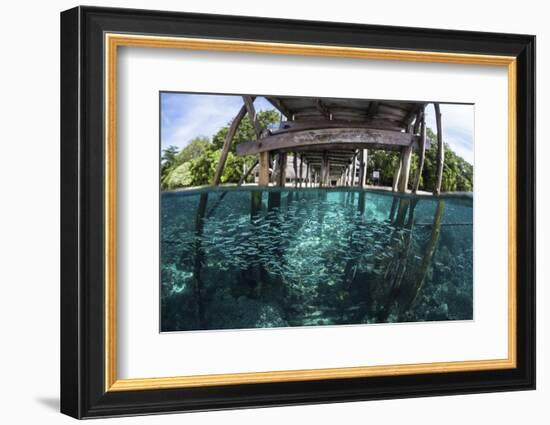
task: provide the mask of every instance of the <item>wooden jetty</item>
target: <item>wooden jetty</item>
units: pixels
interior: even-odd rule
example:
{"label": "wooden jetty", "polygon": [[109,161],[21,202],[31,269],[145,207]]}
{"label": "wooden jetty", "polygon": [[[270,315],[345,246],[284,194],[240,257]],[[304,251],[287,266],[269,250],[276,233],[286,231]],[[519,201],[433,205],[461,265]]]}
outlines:
{"label": "wooden jetty", "polygon": [[[239,143],[236,147],[236,155],[257,155],[258,159],[254,166],[259,186],[284,186],[290,181],[294,187],[366,186],[368,149],[382,149],[400,152],[400,159],[394,173],[392,191],[406,192],[409,184],[412,151],[417,151],[419,158],[419,167],[412,183],[412,192],[418,191],[426,151],[429,147],[429,141],[426,137],[425,109],[428,103],[348,99],[271,96],[264,97],[281,113],[282,119],[278,128],[262,129],[257,119],[252,96],[243,96],[243,105],[232,122],[226,137],[212,184],[218,185],[236,131],[243,118],[248,115],[255,129],[255,140]],[[436,195],[440,193],[444,156],[441,129],[441,116],[439,104],[434,104],[437,127],[438,147],[436,184],[432,191]]]}

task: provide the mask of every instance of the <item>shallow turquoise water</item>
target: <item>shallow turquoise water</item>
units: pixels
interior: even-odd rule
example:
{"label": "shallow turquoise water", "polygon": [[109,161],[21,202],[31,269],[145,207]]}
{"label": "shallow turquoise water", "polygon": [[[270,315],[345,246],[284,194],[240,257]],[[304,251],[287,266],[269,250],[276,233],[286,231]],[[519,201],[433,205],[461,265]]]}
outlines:
{"label": "shallow turquoise water", "polygon": [[467,196],[434,198],[355,190],[289,189],[226,188],[162,193],[161,198],[161,331],[169,331],[379,323],[445,320],[468,320],[473,318],[473,261],[472,198]]}

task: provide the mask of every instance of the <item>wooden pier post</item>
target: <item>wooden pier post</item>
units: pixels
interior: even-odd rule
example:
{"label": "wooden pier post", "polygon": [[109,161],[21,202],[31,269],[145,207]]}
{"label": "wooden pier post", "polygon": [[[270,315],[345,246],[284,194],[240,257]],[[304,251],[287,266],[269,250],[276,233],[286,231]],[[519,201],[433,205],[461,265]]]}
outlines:
{"label": "wooden pier post", "polygon": [[330,173],[329,166],[328,151],[324,151],[321,166],[321,173],[319,185],[321,187],[327,186],[327,183],[329,179],[329,177],[328,177]]}
{"label": "wooden pier post", "polygon": [[435,114],[436,118],[437,134],[437,141],[438,145],[437,154],[437,170],[435,186],[434,191],[434,195],[439,195],[441,190],[442,179],[444,162],[444,148],[442,134],[442,128],[440,107],[439,103],[434,103]]}
{"label": "wooden pier post", "polygon": [[419,150],[419,163],[417,172],[415,180],[413,187],[413,193],[417,193],[419,186],[425,160],[426,133],[425,110],[421,111],[421,117],[420,130],[421,136]]}
{"label": "wooden pier post", "polygon": [[195,320],[196,318],[198,328],[202,328],[204,326],[205,318],[202,296],[203,281],[201,276],[202,266],[205,260],[204,255],[204,251],[202,245],[202,238],[204,226],[204,221],[208,199],[208,193],[201,193],[195,221],[194,261],[193,272],[193,290],[195,301]]}
{"label": "wooden pier post", "polygon": [[255,131],[256,140],[260,140],[262,128],[257,118],[253,102],[254,102],[254,98],[250,96],[243,96],[243,100],[249,116],[251,122]]}
{"label": "wooden pier post", "polygon": [[401,162],[400,167],[400,174],[398,182],[398,191],[405,193],[407,190],[410,171],[411,160],[412,152],[412,146],[408,146],[403,148],[402,148],[401,152],[400,161]]}
{"label": "wooden pier post", "polygon": [[349,184],[348,180],[349,174],[349,165],[346,165],[344,173],[344,186],[348,186]]}
{"label": "wooden pier post", "polygon": [[272,170],[271,176],[270,178],[270,182],[274,184],[276,186],[278,182],[278,175],[279,171],[278,169],[279,165],[279,161],[278,154],[274,154],[271,156]]}
{"label": "wooden pier post", "polygon": [[[261,127],[257,117],[253,102],[254,102],[254,98],[250,96],[243,96],[243,100],[250,120],[253,126],[255,133],[257,142],[259,141],[261,136]],[[269,185],[269,152],[259,152],[259,178],[258,185],[264,187]]]}
{"label": "wooden pier post", "polygon": [[426,276],[434,254],[435,253],[441,230],[441,225],[445,204],[445,200],[439,199],[434,216],[430,239],[427,244],[421,264],[419,268],[419,273],[417,274],[415,283],[408,301],[402,310],[402,312],[406,312],[412,308],[425,281]]}
{"label": "wooden pier post", "polygon": [[286,181],[286,176],[287,158],[287,154],[281,151],[278,155],[278,167],[277,185],[280,187],[285,187]]}
{"label": "wooden pier post", "polygon": [[363,186],[363,174],[364,170],[363,155],[363,149],[360,149],[358,154],[359,166],[358,186],[360,188],[364,187]]}
{"label": "wooden pier post", "polygon": [[366,185],[367,167],[368,154],[368,150],[367,149],[364,149],[360,150],[360,173],[359,180],[358,184],[360,188],[364,189]]}
{"label": "wooden pier post", "polygon": [[252,190],[251,193],[251,210],[250,215],[252,220],[258,216],[260,214],[262,206],[262,196],[263,192],[262,191]]}
{"label": "wooden pier post", "polygon": [[405,223],[405,221],[409,207],[410,203],[410,199],[408,198],[403,198],[405,197],[399,199],[398,207],[397,210],[397,214],[393,224],[398,227],[403,227]]}
{"label": "wooden pier post", "polygon": [[234,136],[239,125],[242,120],[247,112],[246,104],[241,107],[241,108],[236,116],[231,123],[227,134],[225,138],[221,153],[220,158],[217,164],[212,184],[216,186],[219,185],[227,157],[231,147]]}
{"label": "wooden pier post", "polygon": [[351,167],[350,169],[351,171],[350,186],[355,186],[356,165],[356,161],[357,153],[356,153],[353,155]]}
{"label": "wooden pier post", "polygon": [[394,174],[392,186],[392,191],[395,192],[398,190],[398,184],[400,179],[402,164],[401,157],[400,157]]}
{"label": "wooden pier post", "polygon": [[293,162],[294,180],[294,188],[297,188],[298,184],[298,171],[297,158],[297,154],[295,151],[293,154]]}
{"label": "wooden pier post", "polygon": [[365,205],[366,195],[365,191],[361,190],[359,193],[358,202],[358,208],[361,215],[363,215],[365,210]]}
{"label": "wooden pier post", "polygon": [[368,173],[368,149],[364,149],[364,162],[365,166],[364,173],[364,185],[366,188],[367,183]]}
{"label": "wooden pier post", "polygon": [[303,182],[303,156],[304,155],[300,154],[299,175],[299,186],[301,189]]}
{"label": "wooden pier post", "polygon": [[392,200],[392,204],[390,210],[389,219],[390,223],[394,221],[395,213],[397,209],[397,206],[399,202],[399,198],[395,195],[394,195]]}
{"label": "wooden pier post", "polygon": [[266,187],[269,185],[269,156],[270,156],[269,152],[261,152],[259,155],[259,180],[258,182],[259,186]]}

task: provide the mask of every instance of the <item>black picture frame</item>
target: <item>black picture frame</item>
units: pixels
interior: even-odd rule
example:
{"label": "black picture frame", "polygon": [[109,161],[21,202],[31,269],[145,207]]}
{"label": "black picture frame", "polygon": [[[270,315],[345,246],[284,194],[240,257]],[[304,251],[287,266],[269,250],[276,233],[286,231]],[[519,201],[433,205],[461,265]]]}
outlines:
{"label": "black picture frame", "polygon": [[[88,7],[78,7],[61,12],[61,412],[76,418],[82,418],[304,404],[535,389],[535,36],[524,35],[381,26],[138,10]],[[102,143],[104,131],[104,32],[151,34],[158,35],[339,46],[512,56],[517,59],[517,367],[512,369],[374,377],[131,391],[105,392],[104,295],[104,147]]]}

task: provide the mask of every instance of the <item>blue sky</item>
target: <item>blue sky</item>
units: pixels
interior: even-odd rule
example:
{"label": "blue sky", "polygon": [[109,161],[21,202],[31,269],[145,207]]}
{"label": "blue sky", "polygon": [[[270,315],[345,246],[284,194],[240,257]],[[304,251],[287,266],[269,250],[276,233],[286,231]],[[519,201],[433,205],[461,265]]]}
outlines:
{"label": "blue sky", "polygon": [[[183,148],[194,138],[200,136],[212,137],[222,126],[227,125],[238,112],[242,105],[242,98],[237,95],[216,95],[173,93],[161,93],[161,149],[173,145]],[[441,108],[444,140],[459,155],[472,164],[473,160],[474,114],[472,105],[462,105],[442,104]],[[436,129],[433,105],[428,105],[427,110],[427,125],[435,131]],[[263,98],[259,96],[254,103],[257,111],[274,108]]]}
{"label": "blue sky", "polygon": [[[211,137],[222,127],[228,124],[235,116],[243,105],[242,96],[172,93],[161,93],[161,145],[162,149],[174,144],[180,148],[185,146],[194,138],[200,136]],[[254,103],[257,112],[267,109],[274,109],[264,98],[257,98]]]}
{"label": "blue sky", "polygon": [[[471,164],[474,162],[474,105],[446,104],[441,104],[440,108],[442,116],[442,130],[444,142],[449,144],[452,150]],[[433,104],[430,104],[426,109],[426,125],[436,133],[436,127],[435,114]]]}

